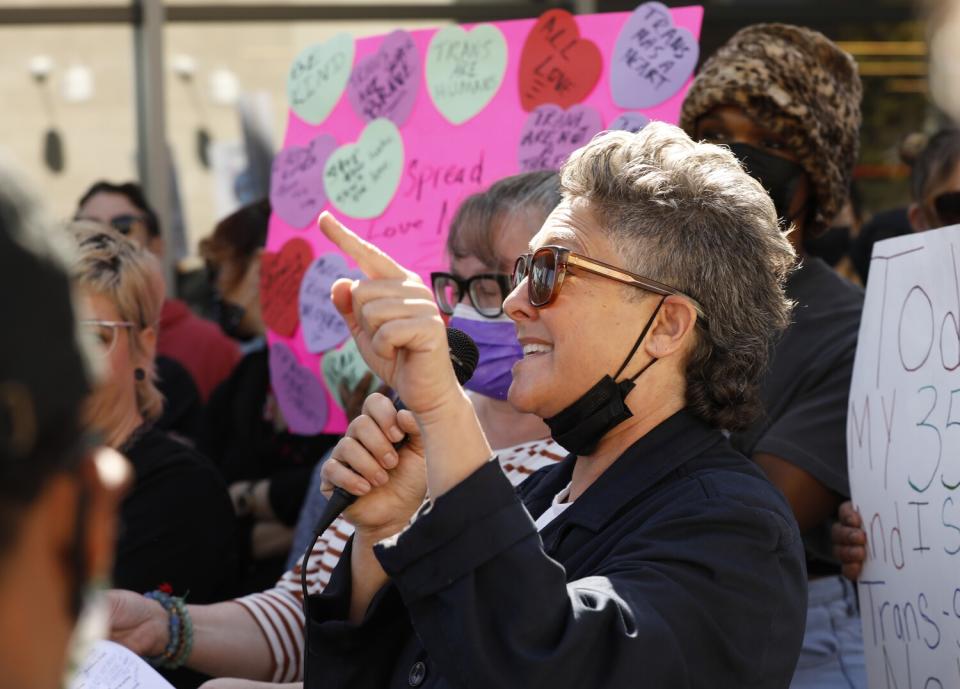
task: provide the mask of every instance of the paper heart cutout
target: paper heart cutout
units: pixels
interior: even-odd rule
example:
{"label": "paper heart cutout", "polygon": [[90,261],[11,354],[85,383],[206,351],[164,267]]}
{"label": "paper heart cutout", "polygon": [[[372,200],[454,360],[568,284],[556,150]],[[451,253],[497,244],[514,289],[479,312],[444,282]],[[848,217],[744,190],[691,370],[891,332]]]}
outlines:
{"label": "paper heart cutout", "polygon": [[387,207],[395,194],[400,181],[404,158],[404,148],[401,136],[395,125],[389,120],[381,118],[367,124],[356,143],[343,145],[330,155],[324,170],[324,185],[331,203],[343,213],[355,218],[366,219],[378,217]]}
{"label": "paper heart cutout", "polygon": [[418,95],[421,83],[421,60],[412,36],[404,30],[396,30],[385,37],[377,52],[358,61],[350,77],[347,88],[348,96],[355,112],[367,122],[383,117],[392,121],[399,127],[408,119]]}
{"label": "paper heart cutout", "polygon": [[641,130],[650,122],[650,118],[643,114],[638,112],[625,112],[621,114],[610,123],[608,130],[621,130],[635,133]]}
{"label": "paper heart cutout", "polygon": [[315,138],[305,147],[291,146],[276,155],[273,162],[271,172],[270,203],[272,208],[286,223],[296,228],[304,228],[314,220],[328,201],[323,183],[323,171],[327,160],[338,144],[332,136],[324,134]]}
{"label": "paper heart cutout", "polygon": [[[345,409],[345,403],[340,394],[340,384],[345,383],[348,388],[352,390],[357,386],[362,378],[370,371],[358,350],[355,340],[350,338],[340,349],[326,352],[323,357],[321,367],[325,383],[330,394],[341,409]],[[381,386],[381,381],[374,375],[365,395],[371,394]]]}
{"label": "paper heart cutout", "polygon": [[262,317],[266,326],[281,336],[291,337],[295,334],[299,321],[297,300],[303,276],[314,255],[310,245],[305,239],[295,238],[285,243],[279,252],[265,252],[261,255],[259,287]]}
{"label": "paper heart cutout", "polygon": [[330,292],[333,283],[340,278],[360,279],[364,274],[358,269],[348,267],[344,258],[338,253],[325,253],[316,258],[309,266],[303,276],[299,291],[299,313],[302,335],[308,351],[315,353],[326,352],[343,342],[350,334],[348,327],[332,302]]}
{"label": "paper heart cutout", "polygon": [[438,111],[454,125],[462,124],[483,110],[500,88],[506,71],[508,52],[506,39],[498,28],[489,24],[480,24],[468,32],[456,25],[445,26],[436,32],[429,45],[426,58],[426,72],[427,88]]}
{"label": "paper heart cutout", "polygon": [[579,28],[573,15],[563,9],[553,9],[542,14],[526,38],[521,56],[519,72],[519,91],[523,110],[530,111],[542,104],[553,103],[565,108],[581,102],[593,91],[600,78],[603,69],[601,52],[593,41],[580,37]]}
{"label": "paper heart cutout", "polygon": [[521,137],[518,149],[518,159],[521,173],[542,170],[559,169],[573,151],[585,145],[603,127],[601,115],[595,108],[584,105],[576,105],[566,110],[552,104],[545,104],[537,107],[528,117],[521,132]]}
{"label": "paper heart cutout", "polygon": [[646,108],[662,103],[680,90],[692,74],[699,56],[699,43],[687,29],[675,27],[669,8],[658,2],[647,2],[636,8],[619,33],[611,60],[610,81],[613,100],[622,108]]}
{"label": "paper heart cutout", "polygon": [[270,346],[269,365],[271,386],[288,427],[293,432],[299,435],[316,435],[323,432],[328,418],[328,407],[326,391],[318,376],[308,368],[300,365],[294,352],[285,344],[278,342]]}
{"label": "paper heart cutout", "polygon": [[288,74],[287,85],[288,100],[291,107],[298,116],[307,123],[317,125],[325,120],[339,100],[349,78],[353,62],[355,47],[353,37],[346,33],[340,33],[324,42],[313,45],[303,50],[295,59]]}

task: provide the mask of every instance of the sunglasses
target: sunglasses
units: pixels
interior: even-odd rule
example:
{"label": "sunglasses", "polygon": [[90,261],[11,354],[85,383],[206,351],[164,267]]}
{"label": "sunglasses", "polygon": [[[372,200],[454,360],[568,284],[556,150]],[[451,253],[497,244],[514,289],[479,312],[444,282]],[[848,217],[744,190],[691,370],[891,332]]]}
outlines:
{"label": "sunglasses", "polygon": [[134,228],[138,227],[147,228],[147,219],[143,216],[128,214],[123,214],[111,218],[105,223],[95,218],[89,218],[77,216],[75,220],[89,220],[109,225],[119,233],[125,235],[129,235]]}
{"label": "sunglasses", "polygon": [[544,246],[531,253],[520,255],[515,264],[512,279],[513,288],[517,287],[526,279],[530,304],[537,308],[545,307],[555,300],[560,290],[569,267],[573,267],[663,296],[680,296],[691,302],[697,312],[699,319],[706,327],[707,321],[703,308],[691,297],[667,285],[576,253],[560,246]]}
{"label": "sunglasses", "polygon": [[503,302],[511,290],[510,276],[502,273],[491,273],[475,275],[469,278],[463,278],[444,272],[432,272],[431,282],[436,301],[441,311],[447,315],[452,315],[457,304],[467,295],[471,303],[480,314],[488,318],[497,318],[503,314]]}
{"label": "sunglasses", "polygon": [[960,191],[954,191],[940,194],[934,198],[933,203],[937,218],[943,227],[960,224]]}

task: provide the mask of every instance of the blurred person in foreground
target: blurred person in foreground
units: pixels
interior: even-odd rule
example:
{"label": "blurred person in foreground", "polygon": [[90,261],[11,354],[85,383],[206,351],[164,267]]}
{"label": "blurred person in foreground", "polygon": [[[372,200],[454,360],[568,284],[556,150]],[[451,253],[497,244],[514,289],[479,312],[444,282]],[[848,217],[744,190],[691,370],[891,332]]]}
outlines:
{"label": "blurred person in foreground", "polygon": [[[230,373],[241,357],[237,344],[218,329],[216,325],[192,313],[186,303],[173,298],[168,298],[163,301],[157,341],[157,351],[161,356],[170,358],[186,369],[202,403],[206,401],[212,392]],[[79,200],[75,218],[95,221],[109,225],[161,259],[165,250],[158,216],[148,202],[140,185],[130,182],[118,184],[99,180],[89,188]],[[166,394],[171,404],[177,407],[189,405],[189,390],[178,389],[175,394]],[[173,374],[165,374],[165,378],[171,378]]]}
{"label": "blurred person in foreground", "polygon": [[797,303],[792,323],[772,349],[770,367],[761,380],[762,415],[745,429],[731,429],[733,446],[754,460],[788,500],[803,535],[809,586],[806,633],[791,689],[840,687],[862,689],[866,684],[862,631],[854,589],[840,574],[840,564],[832,555],[829,530],[839,504],[850,495],[846,449],[846,425],[849,391],[863,300],[862,290],[834,272],[823,260],[805,253],[806,240],[825,231],[846,201],[859,145],[861,85],[853,58],[820,33],[805,28],[779,24],[760,24],[742,29],[706,61],[686,96],[681,113],[681,124],[692,137],[726,145],[769,192],[782,225],[802,262],[786,283],[786,296]]}
{"label": "blurred person in foreground", "polygon": [[[503,313],[503,300],[509,293],[509,272],[516,258],[560,201],[559,176],[553,171],[520,174],[498,181],[487,190],[468,197],[454,214],[447,243],[449,271],[432,274],[435,299],[453,326],[468,330],[478,342],[480,364],[468,386],[468,394],[508,480],[516,486],[537,469],[560,461],[567,452],[549,437],[549,429],[538,416],[517,411],[505,400],[512,379],[511,368],[523,355],[513,324]],[[208,674],[280,682],[303,680],[304,626],[300,560],[310,540],[304,542],[292,566],[271,589],[235,600],[240,605],[187,606],[195,625],[194,650],[187,664]],[[168,614],[154,602],[129,592],[115,591],[108,595],[113,606],[112,637],[138,652],[150,655],[169,642]],[[321,536],[312,549],[307,574],[309,592],[318,593],[324,589],[354,528],[341,517]],[[242,679],[221,679],[210,685],[220,688],[253,686]],[[322,508],[306,521],[307,536],[311,538]]]}
{"label": "blurred person in foreground", "polygon": [[81,409],[92,384],[92,342],[81,346],[65,260],[50,243],[57,234],[6,168],[0,169],[0,293],[0,321],[3,325],[0,340],[0,591],[0,689],[58,689],[97,635],[96,593],[110,578],[117,527],[117,509],[131,472],[125,460],[111,449],[97,449],[83,430]]}
{"label": "blurred person in foreground", "polygon": [[[787,687],[803,635],[806,585],[799,532],[787,503],[755,465],[732,448],[721,430],[748,426],[760,408],[758,384],[772,344],[789,321],[790,305],[781,287],[795,260],[768,196],[726,149],[693,142],[678,128],[655,121],[637,133],[607,132],[572,154],[561,172],[563,199],[514,265],[514,289],[503,304],[525,353],[515,366],[508,398],[516,410],[540,416],[569,457],[532,475],[516,492],[500,470],[485,434],[451,367],[443,321],[429,289],[408,271],[324,213],[320,228],[368,277],[335,282],[331,294],[367,363],[406,403],[399,414],[388,399],[373,394],[324,467],[325,491],[337,486],[360,496],[344,514],[356,529],[324,592],[307,600],[310,645],[306,657],[306,689],[421,687],[636,687]],[[391,448],[398,429],[411,437],[393,463]]]}

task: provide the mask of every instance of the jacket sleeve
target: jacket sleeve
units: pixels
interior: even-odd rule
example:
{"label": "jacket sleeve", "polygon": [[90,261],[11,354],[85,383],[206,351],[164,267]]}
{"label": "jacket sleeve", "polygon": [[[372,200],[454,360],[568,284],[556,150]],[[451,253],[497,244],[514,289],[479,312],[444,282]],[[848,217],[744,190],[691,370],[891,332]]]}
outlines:
{"label": "jacket sleeve", "polygon": [[[782,532],[770,527],[770,518],[729,500],[703,496],[691,505],[681,500],[666,503],[654,518],[638,523],[623,520],[620,537],[598,544],[597,560],[588,577],[569,581],[563,567],[546,554],[531,518],[494,461],[477,471],[419,514],[407,530],[376,548],[377,556],[400,593],[414,630],[450,685],[457,688],[602,687],[634,686],[640,677],[645,687],[690,687],[689,669],[706,660],[716,667],[755,668],[754,677],[738,686],[761,686],[765,664],[743,656],[763,652],[763,644],[747,649],[740,627],[753,624],[758,639],[777,631],[768,628],[779,615],[796,627],[794,612],[769,608],[796,596],[806,608],[802,566],[784,580]],[[787,561],[798,558],[799,542],[788,547]],[[730,686],[719,676],[717,686]]]}
{"label": "jacket sleeve", "polygon": [[348,621],[351,592],[351,554],[353,542],[351,537],[332,576],[323,593],[308,597],[307,623],[309,637],[304,659],[305,671],[304,686],[328,689],[383,689],[390,686],[390,679],[397,659],[411,635],[410,622],[396,587],[388,585],[383,587],[371,601],[364,619],[357,625]]}

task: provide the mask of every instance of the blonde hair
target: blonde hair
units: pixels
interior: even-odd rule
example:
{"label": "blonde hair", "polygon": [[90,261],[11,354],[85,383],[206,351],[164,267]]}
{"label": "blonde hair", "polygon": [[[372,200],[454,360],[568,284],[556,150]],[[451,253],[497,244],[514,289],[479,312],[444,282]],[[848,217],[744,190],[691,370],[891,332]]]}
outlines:
{"label": "blonde hair", "polygon": [[[107,298],[113,303],[121,319],[133,323],[128,338],[134,354],[142,356],[146,353],[142,348],[138,335],[148,328],[157,328],[164,298],[162,270],[157,259],[145,249],[111,228],[92,221],[73,221],[67,227],[76,240],[78,251],[71,271],[75,283]],[[135,381],[136,399],[139,412],[147,420],[155,420],[161,416],[164,400],[156,385],[156,371],[152,357],[146,366],[144,379]]]}
{"label": "blonde hair", "polygon": [[759,387],[773,344],[789,323],[793,304],[784,294],[784,282],[795,265],[795,252],[780,229],[772,201],[759,183],[747,174],[728,148],[692,141],[680,128],[654,121],[635,134],[620,131],[603,134],[572,154],[560,172],[564,200],[580,199],[587,204],[632,271],[668,284],[697,300],[705,311],[709,324],[698,321],[697,341],[686,367],[686,397],[688,405],[701,417],[719,428],[737,430],[747,427],[762,410]]}

